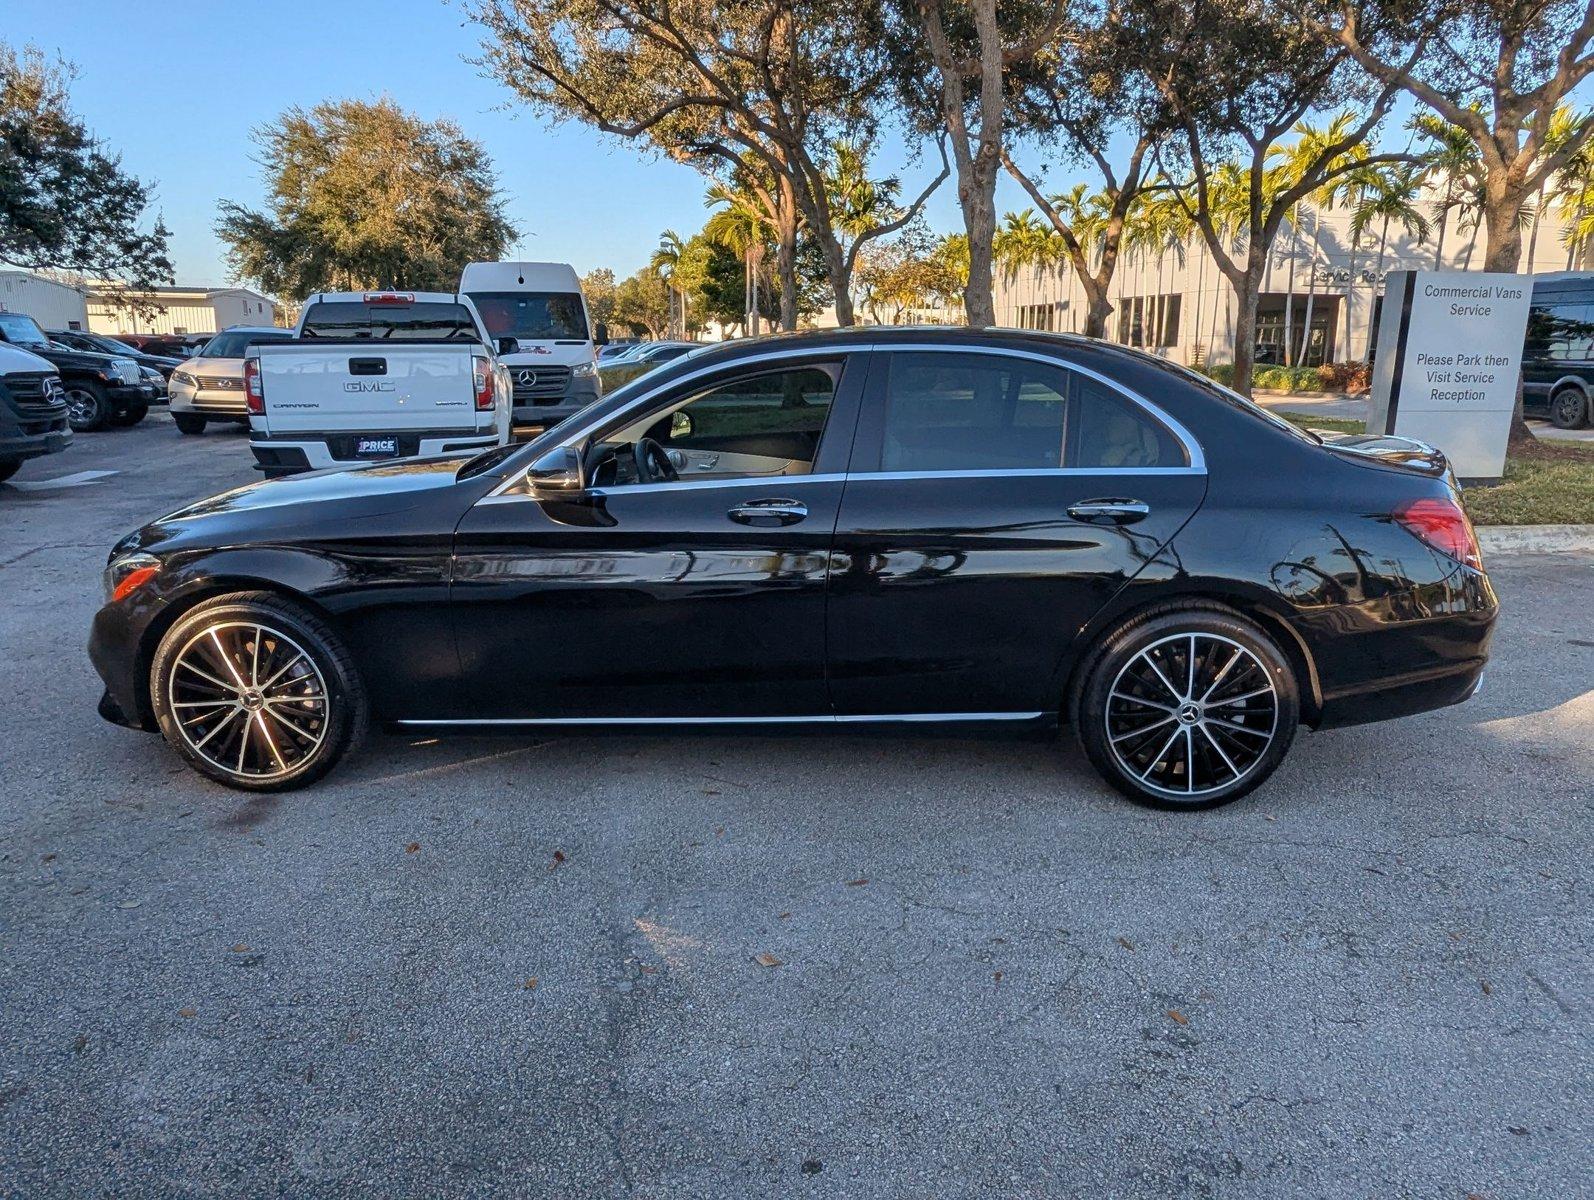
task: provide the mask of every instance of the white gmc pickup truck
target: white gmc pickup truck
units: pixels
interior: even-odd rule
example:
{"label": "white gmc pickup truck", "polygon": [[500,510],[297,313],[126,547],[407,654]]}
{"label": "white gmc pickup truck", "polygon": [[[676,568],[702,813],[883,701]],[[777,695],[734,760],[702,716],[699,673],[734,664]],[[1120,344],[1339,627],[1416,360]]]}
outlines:
{"label": "white gmc pickup truck", "polygon": [[292,340],[255,344],[246,358],[244,384],[256,467],[271,476],[361,462],[477,450],[508,443],[513,385],[475,308],[467,297],[446,293],[373,292],[314,294],[306,300]]}

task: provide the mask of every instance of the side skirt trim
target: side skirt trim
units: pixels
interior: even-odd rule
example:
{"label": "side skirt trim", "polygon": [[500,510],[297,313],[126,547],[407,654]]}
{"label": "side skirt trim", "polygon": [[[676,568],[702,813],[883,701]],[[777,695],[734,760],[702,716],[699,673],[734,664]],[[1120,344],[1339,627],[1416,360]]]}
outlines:
{"label": "side skirt trim", "polygon": [[667,717],[581,717],[450,719],[406,719],[395,721],[395,725],[409,727],[537,726],[605,726],[628,725],[657,726],[682,725],[846,724],[851,723],[947,723],[1037,720],[1047,715],[1040,711],[1026,712],[896,714],[870,715],[819,715]]}

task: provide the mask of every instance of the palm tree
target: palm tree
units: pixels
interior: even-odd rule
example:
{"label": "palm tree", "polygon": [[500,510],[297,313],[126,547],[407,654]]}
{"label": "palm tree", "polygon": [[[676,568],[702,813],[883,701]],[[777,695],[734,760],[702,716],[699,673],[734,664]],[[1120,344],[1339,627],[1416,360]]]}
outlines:
{"label": "palm tree", "polygon": [[[1309,289],[1300,341],[1300,354],[1296,355],[1290,322],[1294,279],[1294,254],[1291,260],[1290,291],[1286,298],[1285,355],[1287,365],[1293,366],[1307,356],[1311,335],[1311,324],[1319,262],[1321,258],[1321,212],[1333,209],[1342,198],[1348,199],[1346,189],[1353,186],[1354,171],[1334,176],[1310,194],[1313,235]],[[1360,114],[1347,110],[1334,117],[1325,128],[1319,128],[1306,121],[1298,122],[1294,129],[1298,139],[1284,154],[1278,185],[1300,181],[1303,171],[1318,163],[1327,149],[1346,140],[1361,120]],[[1351,146],[1323,163],[1323,170],[1334,171],[1366,159],[1372,153],[1364,141]],[[1291,215],[1296,245],[1300,242],[1299,208]]]}
{"label": "palm tree", "polygon": [[993,236],[993,260],[1010,283],[1022,269],[1030,269],[1039,272],[1058,265],[1064,260],[1066,253],[1060,236],[1048,225],[1041,222],[1032,208],[1018,213],[1008,212],[1004,216],[1002,225]]}
{"label": "palm tree", "polygon": [[[1398,223],[1408,237],[1415,237],[1419,245],[1425,241],[1432,227],[1418,205],[1425,185],[1423,168],[1408,163],[1375,171],[1366,178],[1367,188],[1353,208],[1351,230],[1353,239],[1358,241],[1375,220],[1380,224],[1379,244],[1374,278],[1382,280],[1390,223]],[[1363,361],[1370,356],[1374,331],[1370,321]],[[1349,318],[1347,309],[1347,348],[1349,344]]]}
{"label": "palm tree", "polygon": [[[1576,138],[1581,138],[1588,123],[1594,120],[1594,112],[1579,112],[1568,103],[1556,107],[1544,139],[1543,151],[1546,155],[1556,153]],[[1540,182],[1533,208],[1534,214],[1527,252],[1527,269],[1531,274],[1535,265],[1537,240],[1546,204],[1546,194],[1552,179],[1547,177]],[[1594,158],[1586,142],[1571,159],[1590,156],[1581,166],[1581,173],[1585,175],[1594,174]],[[1569,159],[1560,170],[1565,171],[1571,167],[1574,178],[1579,172]]]}
{"label": "palm tree", "polygon": [[[666,284],[670,298],[671,313],[670,318],[671,334],[676,335],[674,304],[676,290],[673,281],[685,250],[685,243],[675,231],[667,229],[661,236],[658,246],[650,257],[649,269]],[[681,315],[680,326],[683,338],[686,324],[685,311],[685,292],[681,291]]]}
{"label": "palm tree", "polygon": [[1475,196],[1481,189],[1481,165],[1479,151],[1470,134],[1431,113],[1421,113],[1412,119],[1411,128],[1433,146],[1424,157],[1426,183],[1442,180],[1443,191],[1433,206],[1438,219],[1434,263],[1434,270],[1443,269],[1443,251],[1449,213],[1452,209],[1465,205],[1469,195]]}
{"label": "palm tree", "polygon": [[[1562,238],[1567,249],[1566,269],[1572,270],[1578,252],[1588,243],[1591,232],[1589,215],[1594,209],[1594,142],[1586,142],[1554,173],[1552,197],[1564,209],[1572,209],[1572,219]],[[1575,119],[1579,124],[1594,119],[1594,114],[1585,113]],[[1552,136],[1556,127],[1552,120]],[[1568,117],[1568,125],[1574,120]]]}
{"label": "palm tree", "polygon": [[716,210],[705,223],[703,237],[735,253],[744,262],[744,329],[751,337],[759,334],[759,266],[767,253],[770,222],[755,196],[717,182],[710,188],[705,203]]}

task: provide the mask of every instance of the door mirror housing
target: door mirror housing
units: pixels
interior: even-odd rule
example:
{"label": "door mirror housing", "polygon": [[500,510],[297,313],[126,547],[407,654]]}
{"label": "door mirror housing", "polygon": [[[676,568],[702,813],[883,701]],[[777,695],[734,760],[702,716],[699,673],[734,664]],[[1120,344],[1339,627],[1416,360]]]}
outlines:
{"label": "door mirror housing", "polygon": [[571,498],[579,494],[585,489],[581,456],[574,447],[558,447],[543,454],[526,469],[525,478],[530,493],[535,496]]}
{"label": "door mirror housing", "polygon": [[694,423],[691,416],[683,410],[678,410],[672,415],[669,433],[671,440],[690,437],[694,429]]}
{"label": "door mirror housing", "polygon": [[520,350],[518,339],[512,336],[501,336],[496,339],[496,352],[500,355],[506,355],[516,353]]}

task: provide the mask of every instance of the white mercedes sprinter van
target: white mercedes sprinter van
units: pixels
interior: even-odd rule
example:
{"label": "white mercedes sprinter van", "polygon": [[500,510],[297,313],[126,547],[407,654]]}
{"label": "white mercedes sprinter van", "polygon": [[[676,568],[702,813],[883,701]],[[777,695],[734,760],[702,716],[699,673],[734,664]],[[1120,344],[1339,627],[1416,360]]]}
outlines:
{"label": "white mercedes sprinter van", "polygon": [[513,424],[519,437],[553,425],[598,398],[602,391],[596,368],[596,348],[606,340],[606,330],[590,328],[579,279],[572,265],[561,263],[495,262],[467,264],[458,289],[471,300],[490,334],[498,343],[499,358],[508,368],[513,387]]}

